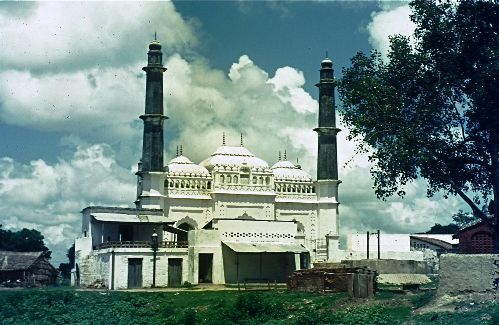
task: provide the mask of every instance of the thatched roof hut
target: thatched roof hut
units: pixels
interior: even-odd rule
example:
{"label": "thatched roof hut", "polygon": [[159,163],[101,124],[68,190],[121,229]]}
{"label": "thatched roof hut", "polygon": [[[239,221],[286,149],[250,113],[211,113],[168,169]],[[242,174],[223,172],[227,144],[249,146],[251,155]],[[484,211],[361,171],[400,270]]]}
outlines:
{"label": "thatched roof hut", "polygon": [[53,267],[47,259],[43,256],[43,252],[24,252],[0,251],[0,282],[13,281],[20,280],[23,286],[40,286],[55,283],[58,273],[57,269]]}

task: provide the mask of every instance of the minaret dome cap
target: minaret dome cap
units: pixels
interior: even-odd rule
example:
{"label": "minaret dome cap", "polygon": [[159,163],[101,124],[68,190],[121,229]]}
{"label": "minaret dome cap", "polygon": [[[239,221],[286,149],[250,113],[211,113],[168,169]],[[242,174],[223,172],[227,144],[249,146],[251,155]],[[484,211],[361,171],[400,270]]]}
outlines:
{"label": "minaret dome cap", "polygon": [[326,57],[323,61],[322,59],[321,66],[324,67],[332,67],[333,63],[331,59],[327,58]]}
{"label": "minaret dome cap", "polygon": [[161,50],[161,45],[159,41],[155,40],[153,40],[149,45],[149,50]]}

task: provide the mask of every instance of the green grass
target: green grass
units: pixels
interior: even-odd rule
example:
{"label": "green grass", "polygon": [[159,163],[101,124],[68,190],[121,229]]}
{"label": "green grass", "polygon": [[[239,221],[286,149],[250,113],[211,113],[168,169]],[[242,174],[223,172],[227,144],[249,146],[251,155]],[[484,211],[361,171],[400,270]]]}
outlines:
{"label": "green grass", "polygon": [[[431,297],[429,293],[424,293],[407,295],[388,292],[383,292],[374,299],[349,299],[343,294],[324,295],[309,293],[289,293],[283,290],[259,291],[215,291],[181,290],[177,292],[139,292],[77,291],[70,289],[52,289],[10,290],[0,291],[0,324],[141,324],[196,324],[217,325],[224,324],[267,325],[290,324],[302,325],[315,324],[341,324],[345,325],[362,324],[399,324],[410,319],[413,308],[426,304]],[[431,321],[432,314],[415,318],[423,324],[428,321],[432,324],[460,324],[453,315],[439,314],[438,319]],[[499,311],[490,309],[485,320],[492,322],[499,315]],[[483,319],[483,315],[475,316],[469,319]],[[466,320],[467,325],[475,323]]]}

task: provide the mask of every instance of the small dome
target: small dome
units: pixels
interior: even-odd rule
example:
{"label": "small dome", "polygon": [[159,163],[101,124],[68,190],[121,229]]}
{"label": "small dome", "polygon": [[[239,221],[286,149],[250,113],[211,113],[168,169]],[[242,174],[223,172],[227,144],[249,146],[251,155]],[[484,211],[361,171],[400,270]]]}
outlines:
{"label": "small dome", "polygon": [[330,58],[324,58],[326,59],[322,60],[321,65],[323,67],[332,67],[333,63],[332,60],[328,59]]}
{"label": "small dome", "polygon": [[161,50],[161,45],[159,41],[155,40],[153,40],[149,45],[149,50]]}
{"label": "small dome", "polygon": [[311,176],[307,173],[299,168],[289,161],[279,161],[271,167],[273,173],[276,181],[304,181],[311,182],[312,180]]}
{"label": "small dome", "polygon": [[189,175],[191,174],[195,176],[209,176],[210,174],[207,169],[199,165],[195,164],[186,157],[182,155],[180,155],[169,162],[167,166],[167,170],[169,174]]}
{"label": "small dome", "polygon": [[217,166],[229,167],[234,170],[237,170],[241,167],[247,167],[251,169],[257,169],[259,168],[264,170],[269,168],[268,164],[263,160],[253,155],[249,150],[244,147],[221,146],[208,158],[201,162],[200,165],[210,170]]}

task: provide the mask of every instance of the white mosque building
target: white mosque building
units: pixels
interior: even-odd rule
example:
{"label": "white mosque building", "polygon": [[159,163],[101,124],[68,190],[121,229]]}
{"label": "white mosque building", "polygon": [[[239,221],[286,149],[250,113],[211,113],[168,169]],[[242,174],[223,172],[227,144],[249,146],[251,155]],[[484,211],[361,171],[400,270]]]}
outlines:
{"label": "white mosque building", "polygon": [[214,150],[213,154],[197,165],[180,152],[165,165],[163,161],[163,125],[166,118],[163,113],[163,71],[161,45],[156,40],[149,45],[148,65],[142,69],[147,73],[145,114],[140,116],[144,123],[143,151],[138,173],[136,208],[90,206],[82,210],[82,233],[75,241],[76,265],[73,274],[75,284],[84,285],[99,282],[112,289],[159,286],[178,286],[186,282],[224,284],[252,281],[284,282],[289,274],[297,269],[310,267],[314,262],[330,260],[338,251],[338,178],[336,137],[334,92],[335,84],[331,59],[324,59],[321,64],[319,90],[318,148],[317,180],[313,180],[311,176],[299,166],[287,160],[285,156],[273,165],[255,156],[244,146],[242,137],[239,146],[226,145],[224,135],[222,145]]}

